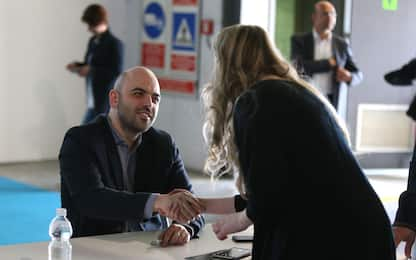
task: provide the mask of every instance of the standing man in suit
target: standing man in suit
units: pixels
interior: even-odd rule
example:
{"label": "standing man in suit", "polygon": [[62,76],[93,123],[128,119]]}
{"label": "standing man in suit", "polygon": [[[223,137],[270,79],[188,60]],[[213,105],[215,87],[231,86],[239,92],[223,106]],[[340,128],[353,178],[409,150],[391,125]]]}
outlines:
{"label": "standing man in suit", "polygon": [[315,9],[312,15],[313,31],[308,33],[292,36],[291,41],[291,58],[297,68],[301,74],[305,74],[311,78],[313,85],[317,87],[325,97],[326,96],[342,117],[345,118],[346,112],[347,93],[345,86],[354,86],[358,84],[362,81],[363,76],[354,61],[352,55],[352,51],[347,41],[340,37],[332,33],[336,23],[336,11],[333,5],[327,1],[321,1],[315,4]]}
{"label": "standing man in suit", "polygon": [[[177,148],[169,134],[152,127],[157,115],[160,99],[160,90],[157,78],[149,69],[142,67],[134,67],[121,75],[109,95],[110,109],[108,115],[101,115],[88,124],[72,128],[66,133],[59,155],[61,179],[61,193],[62,207],[67,208],[69,221],[73,224],[74,236],[84,236],[133,231],[142,231],[167,229],[161,235],[162,246],[183,244],[196,237],[205,222],[199,214],[204,210],[202,204],[193,196],[190,182]],[[178,221],[168,227],[163,215]]]}
{"label": "standing man in suit", "polygon": [[111,33],[109,29],[107,11],[103,6],[96,4],[92,4],[86,8],[82,16],[81,20],[88,25],[88,29],[93,35],[89,40],[86,54],[83,62],[73,62],[67,65],[67,69],[72,72],[77,74],[81,77],[86,78],[87,104],[87,111],[83,119],[83,124],[87,123],[93,119],[98,115],[102,113],[107,113],[109,108],[108,99],[108,94],[114,84],[117,77],[122,72],[123,56],[123,43]]}

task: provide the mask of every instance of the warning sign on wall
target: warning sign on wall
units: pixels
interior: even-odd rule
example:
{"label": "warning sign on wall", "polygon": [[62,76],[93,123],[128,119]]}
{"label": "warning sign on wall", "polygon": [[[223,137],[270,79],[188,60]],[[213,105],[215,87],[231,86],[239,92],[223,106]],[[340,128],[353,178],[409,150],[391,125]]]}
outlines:
{"label": "warning sign on wall", "polygon": [[195,94],[196,90],[196,85],[195,81],[191,80],[180,80],[165,78],[159,78],[159,82],[161,90],[172,92],[177,92],[183,94]]}
{"label": "warning sign on wall", "polygon": [[193,55],[182,55],[172,54],[171,57],[171,67],[173,70],[177,70],[190,71],[190,72],[195,71],[196,67],[196,57]]}
{"label": "warning sign on wall", "polygon": [[147,66],[145,67],[150,67],[163,69],[165,66],[165,46],[166,45],[162,44],[143,43],[142,46],[142,65]]}
{"label": "warning sign on wall", "polygon": [[199,0],[142,0],[143,6],[143,27],[141,41],[141,64],[151,69],[155,72],[159,79],[162,90],[174,93],[187,94],[197,94],[198,64],[199,40]]}
{"label": "warning sign on wall", "polygon": [[174,13],[173,16],[173,35],[172,33],[173,50],[195,51],[195,46],[196,24],[196,14],[192,13]]}

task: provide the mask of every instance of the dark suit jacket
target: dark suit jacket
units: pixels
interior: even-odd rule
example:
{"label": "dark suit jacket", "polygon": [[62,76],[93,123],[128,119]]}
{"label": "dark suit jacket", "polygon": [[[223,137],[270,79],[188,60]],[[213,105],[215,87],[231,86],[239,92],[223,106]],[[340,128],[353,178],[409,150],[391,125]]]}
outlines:
{"label": "dark suit jacket", "polygon": [[[329,72],[332,69],[327,59],[323,60],[314,60],[314,41],[313,32],[301,34],[292,36],[291,41],[291,59],[294,63],[295,66],[301,74],[305,74],[311,78],[315,73]],[[358,84],[362,81],[363,76],[353,59],[352,51],[347,41],[340,37],[333,34],[332,39],[332,50],[338,66],[343,67],[352,73],[352,80],[346,85],[350,86],[354,86]],[[332,88],[333,99],[329,101],[337,108],[338,108],[340,82],[337,82],[334,74]]]}
{"label": "dark suit jacket", "polygon": [[404,226],[410,228],[416,232],[416,146],[415,146],[409,170],[407,190],[400,195],[399,202],[399,207],[396,213],[396,216],[394,224],[396,226]]}
{"label": "dark suit jacket", "polygon": [[253,259],[294,260],[298,259],[343,260],[388,260],[395,259],[395,249],[389,219],[381,202],[365,177],[334,119],[322,102],[304,88],[288,81],[274,80],[260,81],[240,97],[235,107],[234,118],[235,139],[239,154],[239,160],[246,187],[248,197],[247,214],[254,224]]}
{"label": "dark suit jacket", "polygon": [[97,113],[106,113],[109,107],[108,98],[108,93],[112,88],[118,75],[122,72],[123,58],[123,43],[108,30],[99,36],[98,44],[95,40],[97,37],[91,37],[88,43],[88,47],[85,56],[84,63],[90,65],[90,71],[87,77],[87,85],[89,81],[91,83],[94,102],[94,107]]}
{"label": "dark suit jacket", "polygon": [[[170,136],[165,132],[152,128],[142,135],[142,142],[138,148],[135,180],[135,193],[125,191],[122,176],[122,168],[117,148],[108,121],[104,116],[100,116],[91,124],[72,128],[66,133],[59,155],[61,179],[61,193],[62,207],[67,208],[68,217],[73,226],[75,237],[123,232],[126,231],[127,221],[143,221],[144,208],[150,193],[168,193],[175,188],[180,188],[191,190],[191,186],[178,150]],[[192,237],[196,235],[204,223],[202,216],[186,226]],[[154,228],[162,227],[159,214],[146,221],[152,225],[145,225],[143,229],[147,230],[147,226]]]}

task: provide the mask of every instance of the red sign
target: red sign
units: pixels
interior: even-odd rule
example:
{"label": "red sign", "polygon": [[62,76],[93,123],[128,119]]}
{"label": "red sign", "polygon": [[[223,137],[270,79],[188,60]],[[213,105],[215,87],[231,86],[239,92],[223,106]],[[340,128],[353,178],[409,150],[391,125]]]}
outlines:
{"label": "red sign", "polygon": [[144,66],[156,68],[164,68],[165,62],[164,58],[165,56],[165,45],[163,44],[143,43],[142,46],[142,65]]}
{"label": "red sign", "polygon": [[198,1],[199,0],[173,0],[173,4],[176,5],[197,5]]}
{"label": "red sign", "polygon": [[211,19],[203,19],[202,21],[201,19],[200,29],[200,33],[204,35],[212,35],[213,33],[214,21]]}
{"label": "red sign", "polygon": [[159,82],[161,90],[177,92],[185,94],[194,94],[196,89],[195,82],[196,81],[182,80],[178,80],[163,78],[159,78]]}
{"label": "red sign", "polygon": [[185,55],[172,54],[171,57],[171,69],[174,70],[187,71],[191,72],[195,71],[196,67],[196,58],[195,56]]}

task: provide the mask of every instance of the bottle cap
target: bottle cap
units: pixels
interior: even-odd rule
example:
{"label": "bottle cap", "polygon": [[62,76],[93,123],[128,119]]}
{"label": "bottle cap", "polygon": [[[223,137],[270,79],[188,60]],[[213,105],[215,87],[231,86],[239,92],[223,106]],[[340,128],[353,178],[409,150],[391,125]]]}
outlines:
{"label": "bottle cap", "polygon": [[66,217],[67,213],[65,208],[57,208],[56,211],[56,215],[58,216],[62,216]]}

